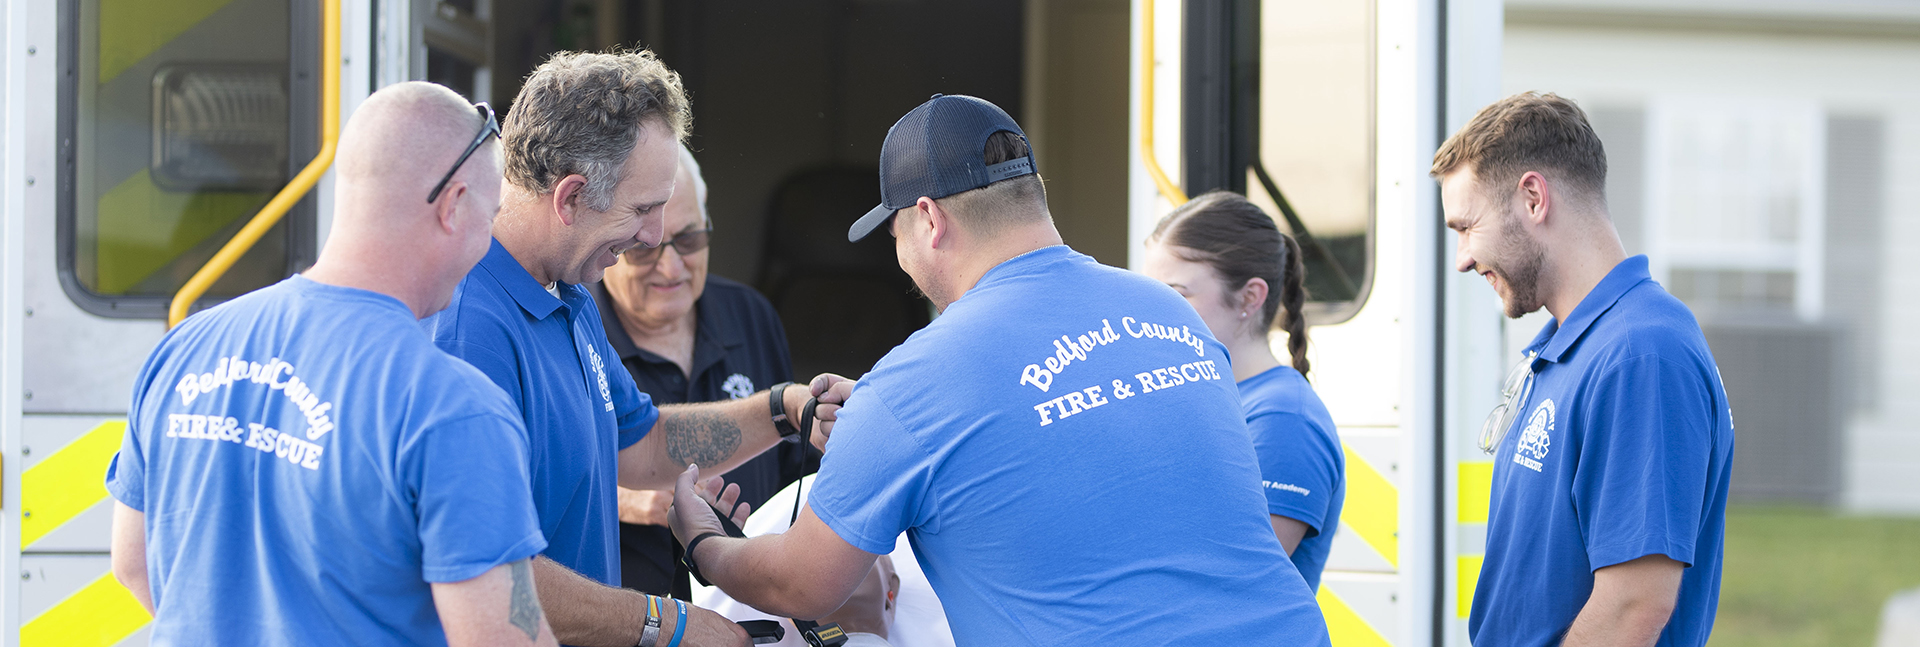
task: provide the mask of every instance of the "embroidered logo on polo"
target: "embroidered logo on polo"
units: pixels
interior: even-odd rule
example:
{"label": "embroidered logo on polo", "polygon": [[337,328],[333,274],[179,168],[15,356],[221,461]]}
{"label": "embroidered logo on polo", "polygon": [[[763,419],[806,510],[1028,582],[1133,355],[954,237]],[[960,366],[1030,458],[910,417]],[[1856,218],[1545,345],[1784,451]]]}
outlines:
{"label": "embroidered logo on polo", "polygon": [[1513,462],[1538,472],[1542,469],[1542,461],[1548,455],[1551,444],[1550,434],[1555,430],[1556,407],[1552,399],[1544,399],[1536,408],[1529,417],[1517,444]]}
{"label": "embroidered logo on polo", "polygon": [[604,370],[604,361],[592,345],[587,345],[586,349],[589,357],[590,364],[596,375],[597,384],[604,403],[604,410],[613,412],[614,406],[611,400],[610,386]]}
{"label": "embroidered logo on polo", "polygon": [[743,374],[736,373],[729,376],[722,385],[722,389],[733,399],[743,399],[751,395],[755,390],[752,380]]}

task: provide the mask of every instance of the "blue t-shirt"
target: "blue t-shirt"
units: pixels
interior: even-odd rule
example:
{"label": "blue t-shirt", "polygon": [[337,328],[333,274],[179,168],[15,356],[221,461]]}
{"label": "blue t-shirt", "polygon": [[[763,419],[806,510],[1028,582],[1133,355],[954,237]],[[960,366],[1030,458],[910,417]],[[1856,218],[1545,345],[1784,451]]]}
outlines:
{"label": "blue t-shirt", "polygon": [[544,547],[528,492],[526,435],[506,396],[472,368],[432,346],[406,305],[389,296],[293,277],[191,317],[164,338],[138,375],[124,442],[107,475],[107,489],[118,501],[145,513],[147,569],[157,613],[151,640],[157,645],[271,644],[426,645],[447,643],[428,584],[458,582],[539,552]]}
{"label": "blue t-shirt", "polygon": [[1061,245],[1009,259],[988,272],[937,319],[884,357],[859,383],[839,418],[808,506],[842,538],[868,553],[885,554],[905,530],[961,645],[1180,644],[1326,645],[1327,632],[1312,594],[1284,554],[1267,521],[1256,459],[1224,351],[1189,305],[1168,287],[1136,274],[1104,266]]}
{"label": "blue t-shirt", "polygon": [[606,585],[619,586],[617,483],[617,453],[645,436],[659,416],[647,395],[639,393],[606,338],[595,302],[584,287],[561,283],[557,300],[495,239],[487,255],[461,282],[446,310],[422,321],[441,349],[472,364],[508,394],[526,426],[530,447],[530,470],[534,503],[548,546],[544,554],[556,562]]}
{"label": "blue t-shirt", "polygon": [[1664,555],[1686,565],[1674,611],[1657,644],[1671,646],[1705,646],[1717,606],[1728,483],[1734,440],[1732,417],[1716,365],[1694,316],[1649,276],[1644,255],[1623,260],[1581,301],[1562,326],[1550,321],[1527,349],[1538,353],[1532,390],[1496,451],[1485,555],[1468,626],[1474,644],[1525,647],[1558,644],[1592,593],[1594,570],[1651,555]]}
{"label": "blue t-shirt", "polygon": [[1269,513],[1294,519],[1307,524],[1309,530],[1290,557],[1310,588],[1317,589],[1338,523],[1344,500],[1344,454],[1331,416],[1308,382],[1293,368],[1282,364],[1238,383],[1247,424],[1260,462],[1261,480]]}

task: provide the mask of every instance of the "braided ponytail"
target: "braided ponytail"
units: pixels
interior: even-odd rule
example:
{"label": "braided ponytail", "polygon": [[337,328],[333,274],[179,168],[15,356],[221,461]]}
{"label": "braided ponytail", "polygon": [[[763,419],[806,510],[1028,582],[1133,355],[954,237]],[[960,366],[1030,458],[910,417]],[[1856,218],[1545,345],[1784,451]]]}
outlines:
{"label": "braided ponytail", "polygon": [[1310,369],[1310,363],[1306,355],[1308,335],[1303,309],[1306,295],[1303,283],[1305,269],[1299,244],[1293,237],[1282,234],[1281,239],[1284,247],[1283,270],[1279,295],[1284,311],[1284,328],[1288,335],[1288,348],[1293,368],[1303,376],[1307,375]]}

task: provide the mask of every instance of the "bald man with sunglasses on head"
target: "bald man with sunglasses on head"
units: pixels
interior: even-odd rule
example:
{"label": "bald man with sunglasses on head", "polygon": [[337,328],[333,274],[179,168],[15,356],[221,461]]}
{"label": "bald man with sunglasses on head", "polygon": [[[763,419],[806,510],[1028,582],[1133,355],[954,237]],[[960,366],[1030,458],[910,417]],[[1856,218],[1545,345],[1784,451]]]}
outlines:
{"label": "bald man with sunglasses on head", "polygon": [[472,105],[445,87],[418,82],[393,85],[371,95],[347,123],[339,143],[334,219],[329,241],[311,270],[201,312],[171,330],[139,373],[122,447],[109,469],[106,486],[114,498],[112,571],[153,616],[153,645],[555,645],[535,588],[530,559],[546,547],[529,493],[527,433],[506,394],[473,367],[437,349],[417,321],[445,307],[461,279],[483,255],[500,201],[498,126],[486,104]]}

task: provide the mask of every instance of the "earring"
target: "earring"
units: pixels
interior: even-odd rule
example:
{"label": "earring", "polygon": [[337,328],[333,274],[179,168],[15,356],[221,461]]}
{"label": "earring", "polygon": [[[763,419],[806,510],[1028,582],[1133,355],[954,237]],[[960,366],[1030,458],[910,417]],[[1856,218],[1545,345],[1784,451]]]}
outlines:
{"label": "earring", "polygon": [[1248,313],[1246,311],[1241,311],[1240,315],[1241,320],[1246,318]]}

